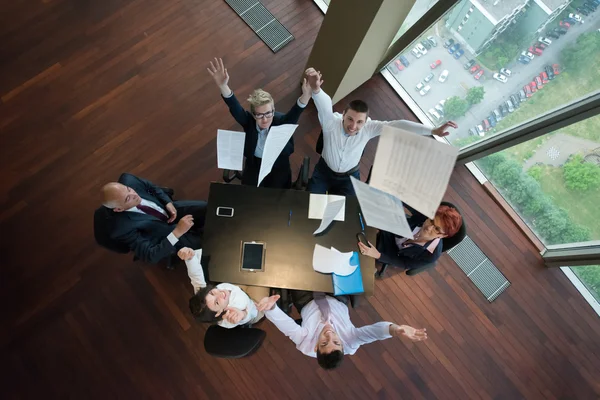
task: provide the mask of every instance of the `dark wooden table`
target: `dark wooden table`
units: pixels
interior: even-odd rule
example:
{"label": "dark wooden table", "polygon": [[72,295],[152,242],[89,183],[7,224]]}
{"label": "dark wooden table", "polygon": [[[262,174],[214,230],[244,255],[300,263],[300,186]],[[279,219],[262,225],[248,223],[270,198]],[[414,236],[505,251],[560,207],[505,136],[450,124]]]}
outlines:
{"label": "dark wooden table", "polygon": [[[260,286],[314,291],[333,292],[332,279],[330,274],[323,274],[313,271],[312,262],[315,243],[327,247],[334,247],[341,252],[358,251],[356,235],[361,229],[358,215],[359,205],[356,197],[346,197],[345,221],[334,221],[325,232],[317,236],[312,234],[318,227],[321,221],[316,219],[308,219],[309,191],[271,189],[220,183],[211,183],[204,233],[203,256],[207,257],[206,261],[211,281]],[[263,272],[240,272],[241,246],[242,241],[261,241],[266,243],[265,267]],[[359,254],[365,295],[372,295],[374,286],[374,259]],[[217,207],[234,207],[234,216],[230,218],[216,216]],[[366,227],[366,236],[371,243],[375,243],[376,229]],[[292,210],[291,224],[288,226],[289,211]]]}

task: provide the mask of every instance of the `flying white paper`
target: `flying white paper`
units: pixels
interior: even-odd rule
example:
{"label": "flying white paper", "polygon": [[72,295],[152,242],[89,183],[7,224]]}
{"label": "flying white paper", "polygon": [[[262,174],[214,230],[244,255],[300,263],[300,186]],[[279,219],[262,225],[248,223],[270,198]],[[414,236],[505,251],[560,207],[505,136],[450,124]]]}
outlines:
{"label": "flying white paper", "polygon": [[458,154],[458,148],[432,139],[399,129],[384,126],[377,149],[370,185],[402,200],[429,218],[433,218],[447,188]]}
{"label": "flying white paper", "polygon": [[314,235],[318,234],[322,232],[332,223],[334,219],[339,213],[342,208],[345,204],[345,199],[341,199],[343,200],[338,200],[327,204],[319,228],[313,233]]}
{"label": "flying white paper", "polygon": [[403,237],[413,239],[413,235],[405,215],[403,203],[397,198],[378,189],[374,188],[363,182],[351,176],[351,181],[357,197],[367,225],[385,231],[390,232]]}
{"label": "flying white paper", "polygon": [[318,272],[325,273],[335,273],[336,275],[345,276],[352,274],[356,269],[358,265],[350,266],[350,260],[352,256],[353,252],[345,253],[341,253],[335,249],[331,249],[315,244],[315,247],[313,255],[313,269]]}
{"label": "flying white paper", "polygon": [[311,193],[309,201],[309,212],[308,219],[323,219],[325,211],[327,204],[335,201],[342,200],[344,201],[343,206],[333,220],[340,221],[344,221],[345,216],[345,196],[332,195],[316,194]]}
{"label": "flying white paper", "polygon": [[217,137],[217,150],[218,168],[238,171],[242,171],[243,167],[243,154],[245,139],[245,132],[240,132],[224,130],[219,129]]}
{"label": "flying white paper", "polygon": [[257,186],[258,187],[262,181],[271,171],[276,160],[292,136],[298,125],[294,124],[282,125],[271,127],[268,133],[264,148]]}

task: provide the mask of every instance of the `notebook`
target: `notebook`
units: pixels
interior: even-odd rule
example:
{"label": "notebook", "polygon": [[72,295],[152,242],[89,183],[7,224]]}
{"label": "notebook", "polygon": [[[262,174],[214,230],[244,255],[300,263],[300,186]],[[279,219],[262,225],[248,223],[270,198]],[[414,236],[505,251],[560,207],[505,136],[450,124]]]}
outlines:
{"label": "notebook", "polygon": [[364,293],[361,270],[358,253],[355,250],[350,260],[350,265],[357,265],[355,271],[351,274],[347,276],[340,276],[333,273],[332,276],[334,295],[343,295]]}

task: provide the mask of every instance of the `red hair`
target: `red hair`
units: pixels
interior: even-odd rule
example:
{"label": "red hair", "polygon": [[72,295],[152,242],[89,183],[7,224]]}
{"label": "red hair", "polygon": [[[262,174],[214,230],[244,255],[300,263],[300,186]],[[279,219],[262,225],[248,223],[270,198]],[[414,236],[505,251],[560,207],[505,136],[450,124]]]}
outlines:
{"label": "red hair", "polygon": [[444,225],[447,237],[452,237],[458,232],[462,225],[462,217],[456,208],[451,207],[443,205],[437,209],[436,213],[436,217],[438,217]]}

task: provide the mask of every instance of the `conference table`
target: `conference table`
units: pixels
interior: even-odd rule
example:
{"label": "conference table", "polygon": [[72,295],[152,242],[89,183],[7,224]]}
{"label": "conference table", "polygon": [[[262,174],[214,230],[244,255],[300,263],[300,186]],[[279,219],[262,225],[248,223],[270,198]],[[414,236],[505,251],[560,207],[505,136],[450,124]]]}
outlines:
{"label": "conference table", "polygon": [[[356,234],[362,230],[358,214],[359,206],[356,196],[347,196],[344,221],[333,221],[327,230],[314,237],[313,232],[319,227],[321,219],[308,219],[310,193],[306,191],[264,188],[222,183],[211,183],[204,229],[203,260],[207,268],[210,281],[238,284],[333,293],[332,276],[314,271],[312,263],[315,244],[335,248],[341,252],[358,251]],[[240,267],[242,242],[265,242],[264,270],[255,272],[242,271]],[[364,292],[367,296],[373,294],[375,265],[375,259],[359,254]],[[217,207],[230,207],[234,209],[233,217],[217,216]],[[376,232],[374,228],[365,227],[365,234],[370,243],[375,243]]]}

